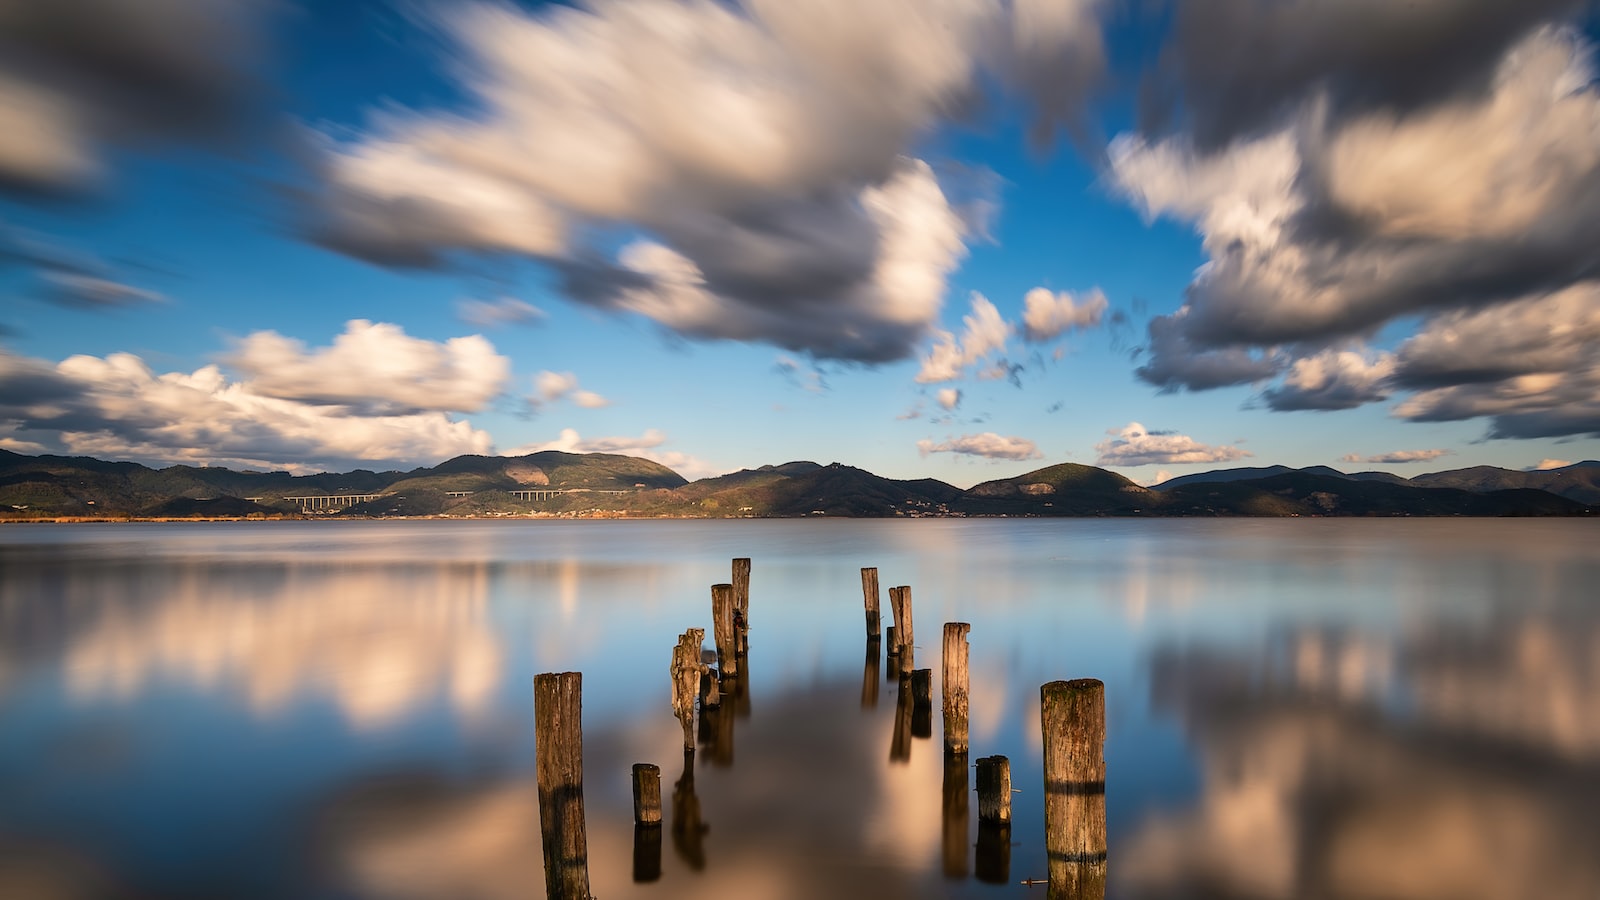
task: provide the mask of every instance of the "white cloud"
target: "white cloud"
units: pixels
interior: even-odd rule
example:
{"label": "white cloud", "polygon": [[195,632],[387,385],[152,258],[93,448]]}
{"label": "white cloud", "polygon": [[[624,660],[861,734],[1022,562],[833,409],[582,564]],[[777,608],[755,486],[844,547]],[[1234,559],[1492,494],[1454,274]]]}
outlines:
{"label": "white cloud", "polygon": [[482,328],[497,328],[511,325],[528,324],[543,320],[546,316],[543,310],[525,301],[510,297],[502,297],[492,300],[465,298],[457,301],[456,312],[459,319],[468,324]]}
{"label": "white cloud", "polygon": [[1533,468],[1534,471],[1544,471],[1562,468],[1572,465],[1573,461],[1547,458],[1539,461]]}
{"label": "white cloud", "polygon": [[677,451],[665,451],[660,449],[669,439],[659,429],[648,429],[639,436],[618,436],[584,439],[576,429],[563,428],[555,440],[526,444],[504,452],[507,456],[517,456],[546,451],[557,451],[571,453],[603,453],[633,456],[657,462],[670,468],[687,479],[693,480],[719,474],[724,470],[692,455]]}
{"label": "white cloud", "polygon": [[1389,395],[1388,383],[1397,368],[1394,354],[1357,350],[1328,349],[1313,355],[1296,359],[1279,385],[1264,392],[1263,397],[1270,408],[1281,411],[1300,410],[1343,410],[1386,399]]}
{"label": "white cloud", "polygon": [[1210,446],[1202,444],[1185,435],[1161,432],[1151,432],[1138,422],[1132,422],[1122,428],[1107,430],[1112,439],[1095,444],[1097,466],[1119,466],[1164,465],[1225,462],[1237,460],[1254,455],[1238,447],[1229,445]]}
{"label": "white cloud", "polygon": [[1020,437],[1002,436],[992,431],[978,434],[969,434],[937,443],[929,439],[918,440],[917,445],[920,455],[944,452],[995,459],[1022,460],[1042,458],[1042,454],[1033,441]]}
{"label": "white cloud", "polygon": [[399,325],[351,320],[331,346],[309,351],[303,342],[271,331],[256,332],[237,342],[223,360],[248,378],[253,393],[306,403],[345,406],[376,413],[405,413],[421,411],[478,411],[500,392],[510,375],[510,360],[497,354],[491,343],[479,335],[459,337],[440,343],[407,336]]}
{"label": "white cloud", "polygon": [[948,411],[954,410],[960,404],[963,395],[961,390],[952,388],[945,388],[937,391],[936,396],[936,400],[940,407]]}
{"label": "white cloud", "polygon": [[1390,464],[1400,464],[1432,461],[1446,455],[1451,455],[1454,451],[1447,449],[1427,449],[1423,450],[1415,450],[1395,451],[1363,457],[1358,454],[1350,454],[1340,457],[1340,461],[1351,463]]}
{"label": "white cloud", "polygon": [[1053,293],[1046,288],[1036,287],[1024,296],[1025,307],[1022,320],[1021,334],[1028,342],[1041,342],[1053,339],[1066,332],[1094,327],[1100,324],[1108,305],[1103,293],[1097,287],[1079,298],[1068,292]]}
{"label": "white cloud", "polygon": [[118,353],[105,357],[73,356],[54,366],[44,361],[6,355],[0,357],[0,417],[22,421],[34,435],[52,434],[66,452],[112,458],[302,470],[345,467],[377,461],[404,463],[432,462],[461,454],[490,452],[491,436],[437,410],[388,414],[360,413],[359,407],[302,402],[264,394],[248,381],[232,381],[215,365],[188,372],[156,374],[137,355]]}
{"label": "white cloud", "polygon": [[[387,263],[429,265],[461,252],[518,253],[550,263],[568,296],[609,309],[633,311],[691,338],[761,341],[817,357],[880,362],[906,357],[937,318],[948,274],[965,254],[966,223],[991,202],[986,196],[955,210],[928,166],[908,154],[919,141],[983,90],[985,72],[1032,92],[1048,126],[1073,118],[1104,64],[1095,3],[1058,7],[973,0],[814,0],[805,4],[757,0],[736,4],[666,0],[596,0],[582,8],[549,6],[532,13],[497,4],[472,4],[435,18],[462,57],[457,66],[476,112],[469,116],[389,112],[368,134],[347,143],[328,142],[322,186],[308,193],[321,205],[314,235],[335,247]],[[587,239],[591,223],[626,225],[642,235],[616,258]]]}
{"label": "white cloud", "polygon": [[959,340],[953,333],[941,331],[937,333],[936,342],[924,359],[915,380],[919,383],[932,383],[952,381],[963,377],[966,369],[993,354],[1004,350],[1011,330],[994,305],[980,293],[974,291],[970,296],[971,313],[963,317],[964,328]]}
{"label": "white cloud", "polygon": [[534,379],[534,393],[529,399],[531,404],[536,408],[554,403],[564,398],[570,398],[574,405],[587,409],[601,408],[609,405],[610,401],[595,392],[579,389],[579,378],[571,372],[555,372],[546,370],[540,372]]}

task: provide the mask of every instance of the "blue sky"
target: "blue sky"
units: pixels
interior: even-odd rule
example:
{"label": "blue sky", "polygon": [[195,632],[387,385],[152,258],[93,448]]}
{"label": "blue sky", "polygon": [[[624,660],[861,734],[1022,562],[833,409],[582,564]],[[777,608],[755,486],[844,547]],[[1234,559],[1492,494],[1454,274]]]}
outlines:
{"label": "blue sky", "polygon": [[12,16],[0,35],[0,448],[251,468],[409,468],[465,453],[600,449],[654,457],[693,477],[796,459],[845,462],[895,477],[935,477],[963,486],[1059,462],[1102,464],[1142,482],[1216,466],[1290,464],[1414,473],[1483,464],[1522,468],[1600,457],[1600,97],[1594,92],[1592,8],[1583,2],[1199,0],[1178,5],[1087,0],[907,0],[714,3],[620,0],[568,7],[481,3],[65,0]]}

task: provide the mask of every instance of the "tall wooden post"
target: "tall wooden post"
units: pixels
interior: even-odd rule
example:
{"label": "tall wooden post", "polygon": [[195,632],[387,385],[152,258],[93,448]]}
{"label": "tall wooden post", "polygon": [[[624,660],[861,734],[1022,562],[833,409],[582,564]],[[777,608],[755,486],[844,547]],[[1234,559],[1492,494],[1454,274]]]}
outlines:
{"label": "tall wooden post", "polygon": [[968,784],[968,755],[964,752],[945,754],[942,799],[942,871],[947,878],[961,879],[966,877],[969,845],[970,807]]}
{"label": "tall wooden post", "polygon": [[735,608],[734,587],[730,584],[716,584],[711,587],[714,633],[718,656],[718,669],[723,676],[734,677],[738,676],[738,662],[735,644],[733,615]]}
{"label": "tall wooden post", "polygon": [[1104,897],[1106,874],[1105,766],[1103,745],[1105,738],[1104,684],[1096,679],[1049,682],[1041,687],[1041,721],[1044,761],[1046,841],[1049,881],[1047,897],[1052,900],[1100,900]]}
{"label": "tall wooden post", "polygon": [[639,763],[632,766],[632,781],[634,805],[634,818],[636,824],[659,824],[662,818],[661,811],[660,768],[653,764]]}
{"label": "tall wooden post", "polygon": [[889,588],[889,595],[895,622],[894,644],[896,645],[900,659],[900,667],[903,677],[914,670],[914,633],[912,621],[912,606],[911,589],[908,585]]}
{"label": "tall wooden post", "polygon": [[[735,629],[734,644],[736,656],[742,657],[748,654],[748,640],[751,562],[751,558],[734,558],[732,562],[732,583],[734,595],[734,608],[736,612],[734,616]],[[736,667],[733,674],[737,674]]]}
{"label": "tall wooden post", "polygon": [[567,672],[535,675],[536,770],[547,897],[551,900],[589,900],[589,886],[583,792],[581,707],[582,673]]}
{"label": "tall wooden post", "polygon": [[880,606],[878,570],[874,567],[864,567],[860,569],[861,575],[865,612],[866,635],[871,641],[880,637]]}
{"label": "tall wooden post", "polygon": [[669,673],[672,680],[672,707],[682,726],[684,735],[684,750],[691,753],[695,748],[695,704],[700,691],[701,678],[704,667],[700,660],[705,629],[691,628],[681,635],[678,643],[674,648]]}
{"label": "tall wooden post", "polygon": [[969,644],[967,638],[971,626],[967,623],[945,623],[943,631],[942,707],[946,753],[968,753],[969,694]]}

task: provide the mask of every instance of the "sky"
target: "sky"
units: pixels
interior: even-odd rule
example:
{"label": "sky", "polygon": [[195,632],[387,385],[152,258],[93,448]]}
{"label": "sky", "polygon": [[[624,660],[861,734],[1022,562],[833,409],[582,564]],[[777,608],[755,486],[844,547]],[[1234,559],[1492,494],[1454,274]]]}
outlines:
{"label": "sky", "polygon": [[348,0],[0,0],[0,447],[17,452],[266,470],[406,469],[469,453],[617,452],[657,459],[690,479],[801,458],[965,486],[1066,461],[1103,466],[1146,484],[1208,468],[1283,464],[1414,474],[1483,464],[1530,470],[1600,457],[1600,99],[1595,80],[1596,8],[1574,0],[1008,0],[594,0],[577,4]]}

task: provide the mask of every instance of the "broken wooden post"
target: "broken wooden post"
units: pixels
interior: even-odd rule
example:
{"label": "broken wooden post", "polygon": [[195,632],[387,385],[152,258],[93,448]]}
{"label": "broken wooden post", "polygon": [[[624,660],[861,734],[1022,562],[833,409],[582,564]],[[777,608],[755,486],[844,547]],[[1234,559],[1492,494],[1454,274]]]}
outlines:
{"label": "broken wooden post", "polygon": [[960,879],[966,878],[969,841],[970,805],[968,786],[968,755],[964,752],[945,754],[942,800],[942,847],[943,873],[947,878]]}
{"label": "broken wooden post", "polygon": [[653,764],[638,763],[632,767],[632,778],[635,826],[633,851],[633,882],[648,883],[659,880],[661,848],[661,791],[659,767]]}
{"label": "broken wooden post", "polygon": [[734,636],[734,623],[733,614],[735,607],[734,589],[732,584],[716,584],[711,586],[714,635],[718,657],[718,669],[722,676],[737,677],[738,667]]}
{"label": "broken wooden post", "polygon": [[[732,562],[732,581],[734,596],[734,640],[735,656],[742,657],[748,654],[748,641],[751,558],[734,558]],[[737,666],[729,674],[738,674]]]}
{"label": "broken wooden post", "polygon": [[1009,824],[1011,820],[1011,782],[1008,757],[998,755],[980,758],[976,764],[976,788],[979,795],[979,821]]}
{"label": "broken wooden post", "polygon": [[705,629],[691,628],[682,635],[674,649],[669,671],[672,681],[672,707],[682,726],[684,734],[684,750],[691,753],[695,747],[695,702],[700,693],[701,678],[704,667],[700,660]]}
{"label": "broken wooden post", "polygon": [[976,766],[979,828],[974,872],[979,880],[988,883],[1004,884],[1009,880],[1011,832],[1011,783],[1008,758],[1004,756],[991,756],[978,759]]}
{"label": "broken wooden post", "polygon": [[639,763],[632,766],[632,780],[634,807],[635,824],[660,824],[661,818],[660,768],[653,764]]}
{"label": "broken wooden post", "polygon": [[931,725],[932,669],[920,669],[912,672],[910,683],[913,703],[912,718],[912,736],[918,738],[931,738],[932,730]]}
{"label": "broken wooden post", "polygon": [[589,900],[589,886],[583,792],[581,708],[582,674],[577,672],[536,674],[535,678],[536,773],[547,897],[551,900]]}
{"label": "broken wooden post", "polygon": [[1041,722],[1044,758],[1046,843],[1049,881],[1047,897],[1077,900],[1104,898],[1106,871],[1105,766],[1103,746],[1105,738],[1104,684],[1095,678],[1051,682],[1041,687]]}
{"label": "broken wooden post", "polygon": [[869,640],[877,640],[880,635],[880,611],[878,570],[874,567],[864,567],[860,569],[861,575],[865,612],[866,633]]}
{"label": "broken wooden post", "polygon": [[895,623],[893,644],[900,658],[901,677],[905,677],[914,670],[914,631],[912,621],[912,605],[911,590],[909,586],[898,586],[889,588],[889,595]]}
{"label": "broken wooden post", "polygon": [[866,709],[877,708],[879,690],[878,679],[880,668],[880,637],[869,637],[866,643],[861,699],[861,708]]}
{"label": "broken wooden post", "polygon": [[968,752],[969,686],[968,662],[969,656],[969,644],[967,638],[971,626],[967,623],[945,623],[943,632],[942,706],[945,748],[947,753],[964,753]]}

